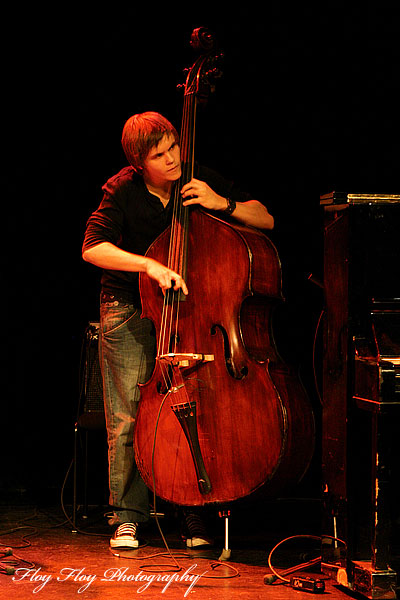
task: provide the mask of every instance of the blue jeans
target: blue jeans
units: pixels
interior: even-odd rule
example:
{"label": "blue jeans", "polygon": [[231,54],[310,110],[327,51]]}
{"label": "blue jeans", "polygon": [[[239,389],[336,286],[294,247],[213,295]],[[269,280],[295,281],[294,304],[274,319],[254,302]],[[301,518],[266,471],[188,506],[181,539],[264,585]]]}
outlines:
{"label": "blue jeans", "polygon": [[101,302],[100,311],[100,327],[99,356],[103,379],[103,387],[108,446],[110,505],[114,512],[114,523],[133,522],[146,522],[149,517],[149,505],[148,490],[141,477],[135,462],[133,444],[133,433],[139,398],[137,383],[144,383],[150,378],[154,365],[155,338],[152,332],[152,323],[146,319],[141,319],[139,310],[132,305],[116,301]]}

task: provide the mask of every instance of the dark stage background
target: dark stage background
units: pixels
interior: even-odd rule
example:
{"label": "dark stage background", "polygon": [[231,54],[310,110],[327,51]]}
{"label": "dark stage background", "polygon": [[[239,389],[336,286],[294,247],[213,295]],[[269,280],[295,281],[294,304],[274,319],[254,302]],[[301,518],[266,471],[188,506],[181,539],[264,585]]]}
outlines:
{"label": "dark stage background", "polygon": [[101,184],[126,163],[119,142],[124,121],[134,112],[158,110],[179,126],[183,95],[175,87],[184,81],[182,70],[194,62],[188,39],[194,27],[205,26],[214,31],[224,55],[223,75],[211,100],[199,116],[197,159],[235,179],[267,205],[277,221],[271,237],[281,255],[286,306],[277,316],[276,332],[283,356],[298,367],[318,413],[318,401],[313,384],[311,354],[316,325],[324,301],[320,290],[306,279],[310,273],[321,278],[322,237],[319,195],[333,190],[369,193],[400,193],[399,168],[399,24],[394,2],[246,3],[247,8],[209,9],[162,10],[153,5],[138,10],[134,4],[90,9],[62,4],[53,9],[16,9],[3,21],[3,158],[2,197],[7,210],[2,295],[6,341],[3,355],[2,466],[1,489],[4,499],[33,500],[57,496],[72,457],[73,431],[79,392],[79,366],[82,335],[89,320],[98,320],[99,272],[81,260],[80,251],[86,220],[101,200]]}

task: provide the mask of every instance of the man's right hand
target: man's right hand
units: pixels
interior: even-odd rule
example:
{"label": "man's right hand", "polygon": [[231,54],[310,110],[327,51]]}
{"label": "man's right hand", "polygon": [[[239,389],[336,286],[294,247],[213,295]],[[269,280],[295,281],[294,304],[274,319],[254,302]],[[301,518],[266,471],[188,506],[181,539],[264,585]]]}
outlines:
{"label": "man's right hand", "polygon": [[185,282],[179,274],[153,259],[147,258],[145,271],[148,276],[157,281],[164,294],[167,290],[172,288],[175,290],[182,289],[183,293],[187,296],[188,290]]}

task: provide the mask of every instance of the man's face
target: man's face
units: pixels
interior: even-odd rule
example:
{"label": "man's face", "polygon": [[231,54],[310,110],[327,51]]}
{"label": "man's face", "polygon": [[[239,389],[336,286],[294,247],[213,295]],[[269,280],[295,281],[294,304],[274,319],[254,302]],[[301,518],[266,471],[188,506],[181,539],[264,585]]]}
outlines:
{"label": "man's face", "polygon": [[146,182],[154,186],[162,186],[170,182],[177,180],[181,175],[180,148],[172,135],[164,135],[159,144],[151,149],[143,165],[143,177]]}

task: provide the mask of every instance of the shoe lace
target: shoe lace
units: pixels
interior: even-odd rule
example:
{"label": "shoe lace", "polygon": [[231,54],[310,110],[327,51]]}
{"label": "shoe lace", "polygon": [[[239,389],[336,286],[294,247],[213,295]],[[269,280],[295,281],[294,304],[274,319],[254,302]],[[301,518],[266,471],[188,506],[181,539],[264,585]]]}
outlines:
{"label": "shoe lace", "polygon": [[137,528],[137,524],[135,523],[122,523],[117,529],[116,534],[117,536],[126,535],[131,535],[135,538]]}
{"label": "shoe lace", "polygon": [[186,522],[190,537],[193,538],[197,537],[198,538],[207,538],[208,536],[205,526],[202,519],[198,514],[192,513],[188,513],[186,516]]}

